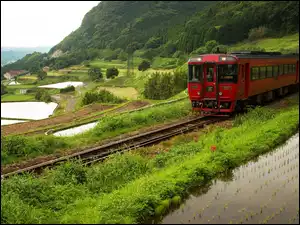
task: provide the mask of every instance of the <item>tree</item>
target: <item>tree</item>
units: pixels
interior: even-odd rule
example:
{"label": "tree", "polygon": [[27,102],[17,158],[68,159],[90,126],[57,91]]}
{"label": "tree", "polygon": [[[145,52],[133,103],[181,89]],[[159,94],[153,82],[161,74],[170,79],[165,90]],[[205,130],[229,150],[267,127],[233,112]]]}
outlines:
{"label": "tree", "polygon": [[40,71],[39,70],[37,75],[40,80],[42,80],[46,78],[47,74],[47,73],[41,70]]}
{"label": "tree", "polygon": [[92,68],[88,70],[88,75],[91,79],[91,80],[95,81],[93,80],[99,80],[103,78],[103,73],[102,75],[101,69],[97,68]]}
{"label": "tree", "polygon": [[150,69],[150,62],[149,62],[145,60],[143,60],[141,64],[138,66],[138,70],[141,71],[146,71],[149,67]]}
{"label": "tree", "polygon": [[210,40],[209,42],[208,40],[205,44],[205,47],[208,53],[211,53],[214,48],[218,45],[218,42],[214,40]]}
{"label": "tree", "polygon": [[106,76],[108,79],[111,78],[113,79],[115,76],[118,76],[119,72],[117,68],[108,68],[106,71]]}

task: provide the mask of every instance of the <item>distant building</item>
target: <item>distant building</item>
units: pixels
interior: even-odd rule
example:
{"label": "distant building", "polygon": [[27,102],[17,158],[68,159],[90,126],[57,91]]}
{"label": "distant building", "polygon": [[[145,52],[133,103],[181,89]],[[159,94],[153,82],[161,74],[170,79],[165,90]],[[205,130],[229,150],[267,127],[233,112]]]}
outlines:
{"label": "distant building", "polygon": [[30,72],[23,70],[12,70],[4,74],[4,77],[8,80],[10,80],[16,77],[17,76],[19,76],[29,74],[30,76]]}
{"label": "distant building", "polygon": [[46,67],[43,67],[43,71],[45,72],[49,72],[50,68],[48,66],[44,66]]}

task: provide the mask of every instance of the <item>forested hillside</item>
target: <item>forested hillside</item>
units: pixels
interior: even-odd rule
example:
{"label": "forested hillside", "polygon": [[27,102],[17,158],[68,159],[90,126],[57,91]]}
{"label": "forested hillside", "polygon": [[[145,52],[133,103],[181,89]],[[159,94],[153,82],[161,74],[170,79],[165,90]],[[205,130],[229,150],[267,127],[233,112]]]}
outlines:
{"label": "forested hillside", "polygon": [[86,14],[79,29],[68,36],[49,52],[53,52],[58,49],[64,51],[72,51],[80,49],[91,48],[105,49],[106,48],[114,49],[119,48],[125,49],[127,45],[134,41],[138,43],[137,47],[142,48],[148,42],[154,42],[158,45],[164,44],[167,40],[175,36],[177,32],[176,28],[183,24],[191,15],[209,5],[216,4],[212,1],[126,1],[108,1],[100,3]]}
{"label": "forested hillside", "polygon": [[[279,38],[283,36],[299,32],[299,1],[220,1],[216,2],[208,1],[114,1],[110,2],[101,2],[85,15],[80,27],[51,49],[48,56],[34,65],[47,65],[54,69],[60,69],[72,65],[79,64],[84,61],[99,58],[105,60],[111,60],[118,59],[126,62],[128,51],[139,50],[139,57],[152,61],[154,57],[169,57],[185,59],[188,54],[193,53],[201,54],[211,52],[218,46],[228,49],[228,45],[243,41],[253,41],[264,38],[274,37]],[[17,67],[33,67],[24,64],[25,60],[20,60],[14,65],[5,66],[2,71]],[[54,52],[63,52],[60,56],[52,57]],[[258,49],[254,45],[252,49]]]}

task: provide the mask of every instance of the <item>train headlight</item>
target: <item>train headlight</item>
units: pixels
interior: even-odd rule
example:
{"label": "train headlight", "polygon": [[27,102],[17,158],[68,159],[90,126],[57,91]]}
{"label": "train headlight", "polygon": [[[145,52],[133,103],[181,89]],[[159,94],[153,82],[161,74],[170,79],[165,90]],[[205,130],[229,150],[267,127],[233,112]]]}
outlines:
{"label": "train headlight", "polygon": [[200,96],[201,93],[199,92],[196,93]]}
{"label": "train headlight", "polygon": [[222,96],[222,92],[219,92],[219,95]]}

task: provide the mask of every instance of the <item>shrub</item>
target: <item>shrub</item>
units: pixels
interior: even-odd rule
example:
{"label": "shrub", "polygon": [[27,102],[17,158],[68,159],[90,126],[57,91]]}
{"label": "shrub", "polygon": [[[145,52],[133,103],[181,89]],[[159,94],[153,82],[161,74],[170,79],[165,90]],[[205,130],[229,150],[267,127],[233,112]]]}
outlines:
{"label": "shrub", "polygon": [[93,80],[98,80],[103,78],[103,73],[102,75],[101,69],[97,68],[92,68],[88,70],[88,75],[91,79],[91,80],[95,81]]}
{"label": "shrub", "polygon": [[82,105],[87,105],[95,102],[110,103],[120,103],[124,101],[125,100],[121,99],[114,95],[110,92],[106,90],[102,90],[99,92],[86,92],[82,100]]}
{"label": "shrub", "polygon": [[138,70],[140,71],[144,71],[148,69],[149,67],[150,69],[150,62],[149,62],[145,60],[143,60],[141,64],[138,66]]}
{"label": "shrub", "polygon": [[38,89],[35,95],[35,99],[39,101],[49,102],[51,101],[51,97],[49,93],[43,89]]}
{"label": "shrub", "polygon": [[172,73],[161,73],[157,72],[153,73],[150,79],[145,83],[144,90],[144,95],[146,98],[159,100],[168,98],[186,89],[187,85],[187,81],[186,74],[185,72],[181,70],[177,70]]}
{"label": "shrub", "polygon": [[72,85],[65,88],[61,89],[60,88],[60,93],[63,93],[75,91],[75,87]]}
{"label": "shrub", "polygon": [[118,76],[119,72],[117,68],[108,68],[106,71],[106,76],[108,79],[111,78],[113,79],[114,77]]}

